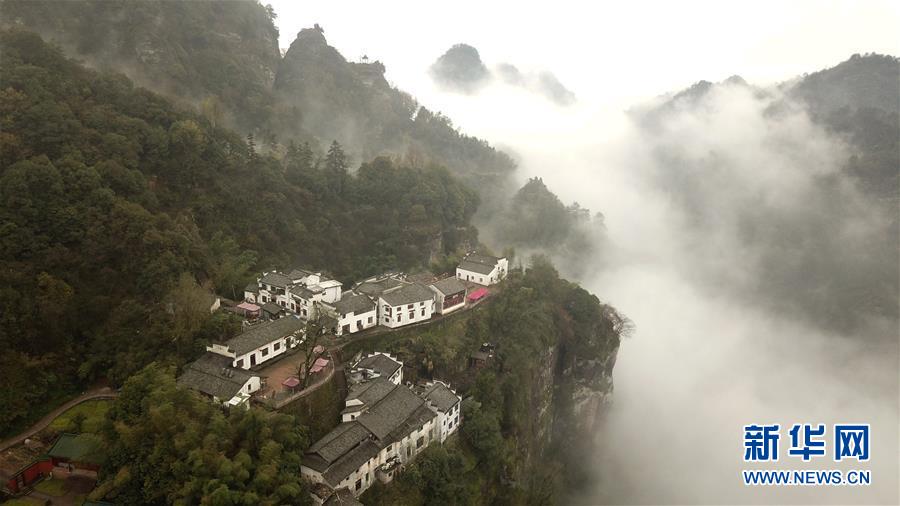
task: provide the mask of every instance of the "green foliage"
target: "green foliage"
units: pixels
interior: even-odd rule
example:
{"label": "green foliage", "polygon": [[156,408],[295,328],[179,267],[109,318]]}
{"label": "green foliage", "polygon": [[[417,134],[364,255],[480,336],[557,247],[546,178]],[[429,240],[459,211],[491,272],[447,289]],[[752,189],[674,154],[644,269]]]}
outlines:
{"label": "green foliage", "polygon": [[161,97],[134,87],[125,77],[90,71],[69,60],[34,34],[13,29],[0,34],[0,94],[0,128],[4,159],[13,163],[0,166],[0,256],[7,267],[0,272],[0,361],[18,365],[2,369],[3,384],[18,385],[0,417],[3,428],[19,425],[49,394],[59,375],[87,382],[104,375],[117,384],[153,360],[181,363],[194,357],[209,339],[226,337],[234,328],[227,318],[211,316],[203,309],[209,290],[236,299],[261,266],[307,265],[326,269],[346,281],[385,270],[426,265],[476,236],[469,223],[479,199],[441,168],[399,166],[385,158],[364,165],[355,178],[347,174],[347,160],[336,142],[324,162],[314,161],[309,145],[294,149],[282,160],[255,152],[238,135],[212,126],[205,118],[181,112]]}
{"label": "green foliage", "polygon": [[270,413],[257,409],[236,408],[226,413],[209,401],[176,386],[173,371],[152,364],[125,382],[120,395],[109,411],[103,434],[108,459],[98,487],[91,496],[126,504],[307,504],[311,500],[300,479],[300,455],[309,438],[291,416]]}

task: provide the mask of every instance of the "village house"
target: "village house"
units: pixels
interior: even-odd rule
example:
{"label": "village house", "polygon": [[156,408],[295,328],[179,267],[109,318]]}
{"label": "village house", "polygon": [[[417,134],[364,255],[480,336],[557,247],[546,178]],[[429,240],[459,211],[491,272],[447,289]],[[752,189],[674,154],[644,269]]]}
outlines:
{"label": "village house", "polygon": [[[311,446],[302,461],[301,475],[313,483],[313,490],[321,489],[323,485],[334,491],[346,488],[357,497],[377,480],[385,483],[390,482],[402,466],[413,459],[430,444],[443,442],[459,425],[459,397],[443,383],[435,382],[424,386],[416,391],[402,384],[402,363],[386,354],[376,352],[359,362],[375,370],[383,370],[385,374],[352,386],[345,402],[347,408],[342,415],[342,423]],[[314,499],[327,497],[329,492],[313,494]],[[394,374],[386,375],[395,368],[398,375],[394,383]]]}
{"label": "village house", "polygon": [[435,311],[439,314],[447,314],[464,306],[467,289],[466,285],[456,278],[449,277],[433,283],[428,287],[435,293]]}
{"label": "village house", "polygon": [[239,369],[247,369],[272,359],[303,342],[306,323],[302,320],[295,316],[288,316],[283,318],[255,325],[250,327],[240,334],[222,343],[214,343],[207,347],[207,351],[230,358],[230,366]]}
{"label": "village house", "polygon": [[424,386],[418,388],[420,396],[426,399],[431,409],[436,412],[438,416],[437,425],[440,435],[440,442],[443,443],[447,437],[457,431],[459,426],[460,416],[461,397],[452,390],[449,385],[439,380],[426,383]]}
{"label": "village house", "polygon": [[306,319],[317,318],[317,307],[319,303],[334,303],[340,300],[342,295],[342,284],[335,280],[324,277],[321,273],[298,269],[293,269],[288,274],[277,271],[265,272],[262,277],[258,279],[256,286],[248,285],[244,290],[244,301],[261,305],[265,311],[267,303],[279,306],[284,310],[292,312]]}
{"label": "village house", "polygon": [[179,385],[199,392],[219,403],[228,406],[235,406],[244,405],[253,393],[259,390],[261,385],[260,377],[249,372],[232,366],[232,361],[229,357],[210,352],[206,353],[194,362],[186,366],[182,374],[176,381]]}
{"label": "village house", "polygon": [[345,292],[339,301],[330,304],[326,303],[322,304],[322,311],[336,322],[332,332],[339,337],[345,333],[354,333],[377,325],[377,305],[370,297],[364,294],[355,294],[351,292]]}
{"label": "village house", "polygon": [[433,315],[435,294],[426,286],[416,283],[410,283],[395,287],[382,292],[378,297],[379,323],[385,327],[395,328],[430,319]]}
{"label": "village house", "polygon": [[404,285],[406,282],[405,277],[402,273],[392,272],[376,276],[371,277],[356,284],[353,288],[353,292],[366,295],[370,297],[374,300],[378,298],[383,292]]}
{"label": "village house", "polygon": [[456,270],[456,278],[486,286],[496,284],[506,277],[508,270],[508,260],[504,257],[496,257],[472,253],[467,256],[459,265]]}

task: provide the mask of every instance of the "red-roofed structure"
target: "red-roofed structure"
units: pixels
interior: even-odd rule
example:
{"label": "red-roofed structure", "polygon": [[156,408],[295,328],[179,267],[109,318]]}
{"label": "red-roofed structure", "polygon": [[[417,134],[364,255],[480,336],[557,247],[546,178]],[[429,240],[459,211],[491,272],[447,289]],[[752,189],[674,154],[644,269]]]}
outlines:
{"label": "red-roofed structure", "polygon": [[471,302],[475,302],[485,297],[489,294],[488,290],[485,288],[478,288],[469,294],[467,298]]}

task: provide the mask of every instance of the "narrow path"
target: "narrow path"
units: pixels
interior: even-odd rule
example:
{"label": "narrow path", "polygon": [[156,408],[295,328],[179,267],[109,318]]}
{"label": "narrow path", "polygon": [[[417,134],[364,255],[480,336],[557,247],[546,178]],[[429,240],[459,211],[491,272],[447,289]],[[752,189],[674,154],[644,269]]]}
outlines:
{"label": "narrow path", "polygon": [[38,422],[21,434],[0,442],[0,453],[17,444],[25,439],[33,436],[45,428],[55,419],[67,410],[85,401],[97,399],[112,399],[117,397],[119,394],[109,387],[102,387],[87,391],[79,396],[70,400],[46,415]]}

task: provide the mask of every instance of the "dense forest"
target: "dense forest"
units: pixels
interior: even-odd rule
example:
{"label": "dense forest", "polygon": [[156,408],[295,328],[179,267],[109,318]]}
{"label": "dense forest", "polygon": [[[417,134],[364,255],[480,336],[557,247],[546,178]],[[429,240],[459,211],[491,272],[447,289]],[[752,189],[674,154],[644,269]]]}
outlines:
{"label": "dense forest", "polygon": [[[61,387],[72,389],[103,374],[119,382],[162,353],[188,357],[197,350],[197,338],[214,336],[225,323],[201,318],[203,295],[214,291],[233,298],[261,267],[299,265],[326,269],[345,282],[388,269],[426,267],[478,238],[469,223],[479,197],[454,179],[446,169],[435,166],[411,166],[382,157],[362,165],[353,176],[341,146],[336,141],[322,158],[305,145],[292,145],[281,159],[258,152],[253,141],[213,125],[204,117],[178,110],[161,97],[135,87],[126,77],[84,69],[29,32],[7,31],[2,34],[2,170],[0,174],[2,280],[3,320],[0,329],[6,385],[0,426],[14,427],[44,395]],[[190,310],[165,311],[172,305]]]}

